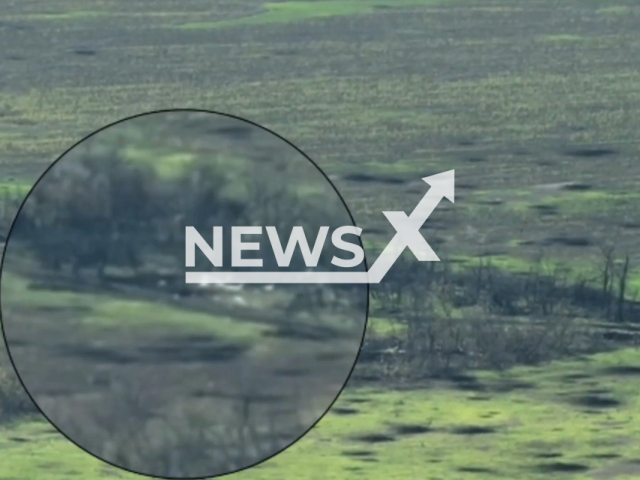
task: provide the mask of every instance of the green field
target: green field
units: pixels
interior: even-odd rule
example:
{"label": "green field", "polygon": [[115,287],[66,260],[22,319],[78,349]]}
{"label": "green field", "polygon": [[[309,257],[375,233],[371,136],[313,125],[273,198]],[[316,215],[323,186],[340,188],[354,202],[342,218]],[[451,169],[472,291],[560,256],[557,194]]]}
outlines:
{"label": "green field", "polygon": [[[636,441],[640,428],[636,413],[638,407],[637,380],[640,370],[640,357],[634,349],[577,361],[558,362],[543,368],[519,368],[500,374],[484,372],[446,384],[428,383],[406,390],[389,390],[382,388],[349,388],[329,413],[306,438],[275,458],[254,469],[232,476],[253,479],[278,479],[284,475],[302,479],[343,478],[404,478],[418,476],[429,478],[556,478],[634,478],[640,471],[640,453]],[[82,478],[133,477],[105,467],[63,440],[52,429],[41,422],[26,422],[2,428],[0,443],[10,457],[0,467],[1,478],[15,478],[23,475],[45,478]]]}
{"label": "green field", "polygon": [[[624,299],[634,302],[640,294],[639,197],[640,5],[632,0],[401,0],[287,1],[233,0],[180,2],[173,0],[127,2],[79,0],[0,2],[0,191],[25,192],[52,161],[90,132],[129,115],[167,108],[211,109],[244,117],[279,133],[304,151],[327,173],[349,206],[368,248],[382,248],[394,233],[381,211],[411,210],[428,189],[421,177],[456,169],[456,203],[442,202],[421,231],[441,258],[456,260],[462,272],[488,260],[501,272],[529,272],[543,253],[545,268],[565,267],[570,282],[586,279],[599,286],[604,248],[613,247],[618,261],[628,255],[630,268]],[[331,412],[306,436],[283,453],[257,467],[226,478],[243,480],[406,479],[445,480],[493,478],[640,479],[640,353],[633,339],[607,351],[507,368],[471,370],[448,378],[405,379],[392,363],[385,375],[367,379],[371,365],[363,361]],[[0,479],[85,480],[134,477],[87,455],[37,417],[10,419],[0,411]],[[204,320],[202,312],[174,312],[149,301],[52,292],[45,306],[70,303],[92,311],[84,321],[108,330],[113,321],[128,316],[168,328],[177,321],[198,330],[205,322],[216,336],[224,336],[232,320],[225,314]],[[402,337],[407,328],[377,298],[373,300],[369,339]],[[579,324],[614,330],[637,330],[637,309],[616,326],[584,307],[577,312],[559,311],[558,319],[573,315]],[[448,315],[457,322],[484,318],[479,305],[454,307]],[[235,341],[249,341],[273,326],[247,321]],[[14,282],[13,299],[40,314],[24,283]],[[168,175],[191,158],[167,153],[160,169]],[[540,319],[536,315],[496,315],[500,321],[516,325]],[[157,152],[132,148],[129,157],[144,162],[157,161]],[[10,363],[2,352],[0,368],[9,373]]]}

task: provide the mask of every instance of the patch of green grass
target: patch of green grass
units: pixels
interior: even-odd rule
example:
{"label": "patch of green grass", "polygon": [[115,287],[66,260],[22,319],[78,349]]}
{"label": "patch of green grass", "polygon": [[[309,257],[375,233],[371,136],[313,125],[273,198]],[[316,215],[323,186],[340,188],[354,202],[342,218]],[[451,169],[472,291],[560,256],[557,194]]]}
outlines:
{"label": "patch of green grass", "polygon": [[[557,462],[581,465],[594,471],[608,466],[613,460],[599,457],[613,452],[623,457],[613,462],[635,459],[640,455],[640,446],[634,441],[640,433],[638,377],[619,376],[606,373],[605,369],[618,366],[640,366],[640,350],[629,349],[596,355],[583,360],[558,361],[539,367],[519,367],[503,372],[476,372],[477,381],[488,389],[484,392],[472,392],[455,389],[446,384],[432,384],[431,388],[402,391],[348,387],[330,413],[306,436],[289,449],[259,466],[230,476],[242,480],[273,480],[284,477],[305,480],[356,478],[389,479],[414,478],[417,472],[429,474],[426,478],[507,478],[542,479],[555,477],[540,470],[541,466]],[[106,478],[115,471],[75,447],[43,423],[30,421],[8,430],[0,430],[0,445],[13,461],[0,463],[0,478],[24,477],[32,473],[39,478],[56,478],[65,471],[65,478],[89,480]],[[604,392],[596,394],[619,402],[619,406],[593,409],[577,405],[573,401],[594,391]],[[399,435],[393,428],[398,425],[422,426],[429,431],[410,435]],[[366,434],[389,435],[389,442],[367,443],[356,438]],[[517,382],[530,388],[499,392],[499,387]],[[354,451],[367,451],[376,462],[363,461],[363,457],[344,455]],[[336,410],[342,406],[357,409],[355,415],[339,416]],[[585,479],[590,477],[585,472],[574,474],[572,478]],[[123,479],[134,476],[121,472]],[[558,458],[543,458],[555,454]]]}
{"label": "patch of green grass", "polygon": [[2,273],[1,291],[2,295],[5,299],[6,305],[15,306],[28,306],[35,309],[45,307],[52,307],[89,308],[102,302],[104,297],[93,294],[81,294],[65,291],[48,291],[44,290],[34,291],[29,289],[30,281],[22,276],[13,273],[5,268]]}
{"label": "patch of green grass", "polygon": [[191,22],[182,25],[178,28],[193,30],[226,28],[240,26],[298,22],[308,20],[331,17],[368,14],[374,13],[378,9],[390,8],[411,7],[441,2],[446,0],[398,0],[391,2],[382,0],[376,1],[366,0],[334,1],[293,1],[281,3],[264,3],[265,11],[256,15],[227,20],[208,22]]}
{"label": "patch of green grass", "polygon": [[16,15],[8,15],[3,17],[12,20],[29,21],[44,22],[48,21],[59,22],[76,22],[90,20],[100,20],[106,17],[121,18],[134,18],[138,17],[151,18],[169,18],[173,19],[181,16],[192,17],[193,13],[188,12],[170,11],[146,11],[142,12],[126,11],[104,10],[91,10],[91,11],[79,9],[70,9],[65,11],[41,13],[27,13]]}
{"label": "patch of green grass", "polygon": [[[640,365],[640,354],[636,349],[612,354],[595,355],[587,362],[573,361],[559,362],[536,368],[519,368],[502,373],[478,372],[478,380],[489,388],[510,382],[530,383],[533,388],[505,393],[488,393],[481,401],[478,394],[442,388],[434,388],[409,392],[390,392],[348,389],[336,405],[356,407],[361,413],[344,418],[329,414],[310,434],[288,453],[275,458],[272,467],[247,471],[248,478],[274,479],[282,467],[297,478],[315,478],[304,465],[314,450],[321,455],[328,478],[345,478],[348,467],[360,466],[362,475],[369,478],[411,478],[415,471],[426,472],[434,478],[458,478],[460,468],[487,468],[495,475],[510,478],[549,478],[547,474],[535,470],[537,466],[550,462],[533,455],[560,452],[563,462],[579,464],[594,468],[607,460],[593,460],[590,455],[607,452],[627,444],[640,430],[640,420],[625,421],[638,409],[637,382],[600,374],[602,368],[622,364]],[[611,397],[621,402],[621,408],[604,410],[602,415],[587,413],[587,409],[572,405],[569,400],[595,388],[607,389]],[[395,441],[370,445],[352,441],[351,437],[366,433],[393,434],[392,424],[405,424],[429,427],[432,431],[421,435],[397,436]],[[378,462],[369,464],[341,455],[345,450],[371,450]],[[456,429],[473,426],[495,430],[492,434],[462,435],[455,433]],[[588,385],[589,379],[571,384],[562,377],[577,373],[594,376],[595,385]],[[630,446],[621,454],[631,459],[638,453],[639,447]],[[488,473],[464,473],[464,478],[481,478]],[[349,404],[351,399],[366,398],[370,402]],[[620,425],[617,429],[608,429],[607,422]]]}
{"label": "patch of green grass", "polygon": [[[563,215],[589,215],[606,212],[615,209],[636,209],[640,198],[640,193],[634,192],[594,190],[568,192],[560,191],[544,193],[529,189],[524,189],[503,190],[499,192],[490,190],[480,190],[473,193],[474,197],[480,200],[488,200],[499,198],[503,200],[502,208],[523,213],[530,212],[533,205],[538,205],[558,208]],[[477,210],[486,206],[470,204],[468,208]]]}
{"label": "patch of green grass", "polygon": [[257,338],[267,328],[257,324],[238,321],[228,317],[188,311],[159,304],[144,301],[118,300],[113,299],[103,301],[95,306],[93,312],[85,316],[82,320],[82,324],[92,329],[96,327],[121,329],[126,328],[170,327],[181,331],[208,332],[220,337],[231,340],[244,340],[248,341]]}
{"label": "patch of green grass", "polygon": [[[640,292],[640,268],[632,268],[630,271],[628,280],[629,290],[632,292],[629,294],[633,295]],[[636,300],[638,299],[633,299]]]}
{"label": "patch of green grass", "polygon": [[[427,175],[434,169],[436,162],[431,160],[426,161],[422,160],[399,160],[392,162],[381,162],[349,163],[337,164],[331,168],[332,174],[337,174],[344,175],[363,173],[374,176],[383,177],[387,176],[404,178],[410,180],[418,180]],[[429,169],[424,169],[426,164]]]}
{"label": "patch of green grass", "polygon": [[543,274],[547,274],[551,275],[555,272],[561,272],[566,275],[569,281],[594,277],[597,271],[596,267],[590,268],[580,261],[568,261],[564,258],[554,258],[550,257],[542,258],[539,262],[529,259],[506,255],[492,255],[481,257],[472,257],[459,255],[451,258],[451,259],[461,263],[454,263],[454,270],[473,268],[480,266],[490,267],[507,272],[514,273],[526,273],[539,271]]}
{"label": "patch of green grass", "polygon": [[518,273],[524,273],[530,271],[534,265],[530,260],[523,259],[506,255],[495,255],[480,257],[475,257],[460,255],[455,255],[450,257],[450,260],[454,261],[454,269],[464,269],[477,267],[481,265],[485,266],[489,266],[509,272]]}
{"label": "patch of green grass", "polygon": [[99,479],[112,478],[116,475],[122,478],[141,478],[135,475],[117,471],[91,456],[67,440],[44,421],[22,422],[18,424],[11,424],[4,428],[0,428],[0,449],[2,449],[4,458],[11,458],[11,462],[0,462],[0,478],[4,479],[17,478],[42,478],[46,480],[53,480],[62,476],[69,479],[95,480]]}
{"label": "patch of green grass", "polygon": [[0,182],[0,195],[4,194],[27,195],[31,189],[32,185],[28,183],[18,182]]}
{"label": "patch of green grass", "polygon": [[399,323],[393,319],[382,317],[370,317],[368,320],[367,333],[372,333],[379,337],[390,337],[400,335],[406,330],[406,326]]}
{"label": "patch of green grass", "polygon": [[573,192],[569,194],[558,196],[545,202],[546,205],[559,207],[564,213],[571,214],[575,214],[582,213],[591,214],[608,210],[613,208],[636,207],[640,198],[640,193],[634,192],[610,192],[593,190],[582,192]]}
{"label": "patch of green grass", "polygon": [[96,10],[92,11],[74,10],[72,11],[49,13],[35,13],[22,15],[20,18],[25,20],[42,21],[59,20],[68,21],[72,21],[97,18],[112,15],[112,12]]}
{"label": "patch of green grass", "polygon": [[[567,258],[546,256],[539,261],[507,255],[492,255],[480,257],[457,255],[450,258],[455,261],[452,268],[459,271],[463,269],[475,268],[481,265],[493,267],[506,272],[517,273],[528,273],[537,271],[544,275],[560,274],[569,282],[580,282],[585,281],[586,285],[599,288],[601,284],[603,264],[597,264],[586,262],[581,258],[567,260]],[[640,291],[640,268],[631,268],[628,275],[626,297],[631,301],[637,300],[636,296]],[[623,263],[623,259],[616,259],[614,263],[619,266]]]}
{"label": "patch of green grass", "polygon": [[209,333],[225,339],[247,341],[255,339],[268,327],[254,323],[238,321],[228,317],[190,311],[148,301],[121,300],[105,295],[82,293],[67,291],[30,290],[28,280],[17,275],[4,271],[2,281],[2,294],[9,300],[8,304],[16,308],[29,308],[36,312],[40,309],[53,307],[75,309],[88,309],[89,313],[83,315],[80,323],[88,329],[102,328],[133,329],[155,327],[168,327],[182,332]]}
{"label": "patch of green grass", "polygon": [[547,35],[541,38],[543,41],[552,42],[578,42],[588,40],[588,38],[583,36],[567,34],[556,34],[552,35]]}
{"label": "patch of green grass", "polygon": [[632,9],[628,6],[620,5],[618,6],[614,6],[604,7],[597,10],[598,13],[605,14],[621,15],[625,15],[631,12]]}
{"label": "patch of green grass", "polygon": [[279,3],[268,2],[264,4],[265,11],[254,15],[225,20],[206,22],[191,22],[180,25],[179,28],[193,30],[226,28],[239,26],[273,24],[278,23],[289,23],[324,18],[355,15],[371,14],[377,11],[394,8],[401,8],[416,7],[454,1],[454,0],[358,0],[342,1],[336,0],[320,1],[291,1]]}
{"label": "patch of green grass", "polygon": [[[123,149],[122,154],[128,161],[151,165],[157,174],[164,179],[172,179],[186,172],[199,160],[203,160],[204,156],[199,153],[172,151],[147,147],[134,144]],[[227,177],[221,191],[222,197],[239,201],[245,201],[251,196],[250,187],[246,184],[246,180],[255,164],[246,158],[237,157],[232,154],[218,155],[206,161],[214,161],[220,168],[221,173]],[[292,189],[297,197],[313,200],[323,200],[330,191],[330,187],[323,181],[307,179],[299,177],[296,185]]]}
{"label": "patch of green grass", "polygon": [[181,172],[187,166],[195,160],[196,156],[190,153],[172,153],[164,151],[159,151],[148,148],[142,148],[134,146],[130,146],[124,149],[123,154],[126,159],[135,162],[145,163],[153,165],[158,174],[163,177],[171,177]]}

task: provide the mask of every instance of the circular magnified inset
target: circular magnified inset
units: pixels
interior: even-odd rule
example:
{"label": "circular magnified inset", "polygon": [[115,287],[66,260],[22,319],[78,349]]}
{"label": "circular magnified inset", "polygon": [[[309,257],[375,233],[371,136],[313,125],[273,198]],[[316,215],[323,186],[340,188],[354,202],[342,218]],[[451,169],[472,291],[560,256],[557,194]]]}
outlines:
{"label": "circular magnified inset", "polygon": [[362,244],[349,211],[334,187],[310,159],[284,139],[248,121],[212,112],[183,110],[157,112],[126,119],[96,132],[66,152],[41,177],[21,207],[7,239],[1,274],[2,329],[14,367],[36,405],[56,428],[84,450],[113,465],[139,474],[169,478],[199,478],[219,476],[253,466],[275,455],[302,437],[329,409],[350,376],[363,340],[368,308],[368,284],[326,281],[334,272],[366,273]]}

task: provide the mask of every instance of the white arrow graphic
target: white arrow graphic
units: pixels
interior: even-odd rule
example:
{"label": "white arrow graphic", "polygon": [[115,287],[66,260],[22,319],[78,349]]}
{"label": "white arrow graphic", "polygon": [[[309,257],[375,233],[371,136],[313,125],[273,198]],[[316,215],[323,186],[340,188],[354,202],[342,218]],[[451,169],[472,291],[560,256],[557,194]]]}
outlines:
{"label": "white arrow graphic", "polygon": [[397,211],[382,212],[397,231],[395,235],[368,272],[186,272],[186,283],[211,284],[260,284],[325,283],[342,284],[379,283],[407,247],[411,250],[419,261],[441,261],[421,234],[420,229],[444,197],[454,203],[455,180],[454,169],[443,173],[422,178],[431,187],[408,217],[405,212]]}
{"label": "white arrow graphic", "polygon": [[409,217],[403,212],[399,211],[383,212],[389,221],[393,225],[397,232],[391,241],[383,251],[368,272],[369,283],[379,283],[405,249],[409,247],[419,261],[441,261],[421,234],[420,229],[444,197],[454,204],[455,178],[454,169],[440,174],[421,179],[431,186],[426,195],[422,198]]}

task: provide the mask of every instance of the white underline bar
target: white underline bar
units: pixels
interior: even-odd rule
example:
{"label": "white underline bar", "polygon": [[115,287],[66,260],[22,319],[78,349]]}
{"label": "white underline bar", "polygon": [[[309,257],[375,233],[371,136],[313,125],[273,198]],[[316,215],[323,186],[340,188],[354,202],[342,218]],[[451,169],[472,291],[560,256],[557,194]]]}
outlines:
{"label": "white underline bar", "polygon": [[186,272],[186,284],[292,284],[299,283],[309,284],[313,283],[336,284],[346,284],[350,283],[355,284],[379,283],[379,281],[371,281],[367,272]]}

